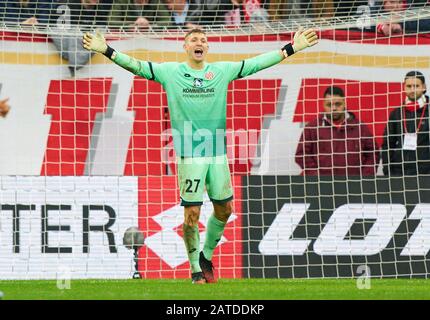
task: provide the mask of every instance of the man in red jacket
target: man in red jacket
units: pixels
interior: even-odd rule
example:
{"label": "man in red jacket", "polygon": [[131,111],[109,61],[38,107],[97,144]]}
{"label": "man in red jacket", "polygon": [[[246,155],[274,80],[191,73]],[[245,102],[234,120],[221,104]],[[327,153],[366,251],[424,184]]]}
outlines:
{"label": "man in red jacket", "polygon": [[346,110],[345,97],[343,90],[335,86],[327,88],[324,94],[324,112],[315,119],[306,125],[300,139],[296,153],[296,161],[303,170],[304,175],[364,176],[374,176],[379,162],[379,157],[376,144],[373,136],[366,124],[362,123],[356,118],[354,114]]}

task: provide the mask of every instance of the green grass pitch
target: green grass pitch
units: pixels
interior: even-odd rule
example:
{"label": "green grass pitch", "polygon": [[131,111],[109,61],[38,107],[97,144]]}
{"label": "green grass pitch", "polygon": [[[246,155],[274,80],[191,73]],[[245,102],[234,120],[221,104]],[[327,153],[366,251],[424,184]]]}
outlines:
{"label": "green grass pitch", "polygon": [[217,284],[192,285],[189,280],[184,279],[178,280],[162,279],[164,280],[72,280],[70,289],[58,290],[56,280],[0,281],[0,289],[4,294],[4,300],[29,299],[49,299],[61,300],[66,299],[93,300],[126,299],[134,300],[139,299],[150,300],[154,299],[167,300],[247,300],[251,299],[262,300],[313,299],[365,299],[430,299],[430,280],[422,279],[371,279],[371,289],[357,289],[357,280],[351,279],[258,279],[221,279]]}

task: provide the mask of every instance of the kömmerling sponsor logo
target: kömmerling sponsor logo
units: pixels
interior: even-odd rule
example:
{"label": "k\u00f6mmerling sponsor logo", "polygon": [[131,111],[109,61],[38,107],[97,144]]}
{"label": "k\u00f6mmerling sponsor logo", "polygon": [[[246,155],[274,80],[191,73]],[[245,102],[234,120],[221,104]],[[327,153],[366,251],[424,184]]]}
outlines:
{"label": "k\u00f6mmerling sponsor logo", "polygon": [[215,89],[213,88],[184,88],[183,91],[183,93],[214,93]]}

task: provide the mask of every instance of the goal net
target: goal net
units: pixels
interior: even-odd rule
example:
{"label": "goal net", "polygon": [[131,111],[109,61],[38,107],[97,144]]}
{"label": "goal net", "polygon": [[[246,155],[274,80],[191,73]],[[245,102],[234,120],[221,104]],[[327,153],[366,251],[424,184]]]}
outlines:
{"label": "goal net", "polygon": [[[430,9],[415,3],[390,11],[379,2],[355,1],[329,2],[274,2],[245,1],[235,6],[209,8],[198,2],[191,13],[198,15],[192,23],[204,27],[209,41],[208,61],[238,61],[285,46],[299,26],[316,28],[320,37],[319,44],[287,59],[277,65],[230,84],[227,99],[227,151],[234,189],[234,210],[214,255],[215,274],[222,278],[335,278],[365,275],[379,277],[427,277],[430,266],[430,181],[426,173],[386,176],[381,154],[391,113],[405,103],[404,78],[409,71],[419,71],[429,80]],[[75,7],[66,3],[44,6],[45,16],[20,16],[3,1],[0,5],[0,100],[9,98],[10,111],[0,122],[1,151],[0,162],[0,279],[94,278],[130,278],[137,270],[142,278],[188,278],[190,273],[182,235],[183,209],[179,204],[179,194],[167,98],[160,84],[136,76],[114,64],[101,55],[90,55],[79,46],[83,31],[101,29],[112,47],[138,59],[155,62],[184,61],[183,36],[188,27],[171,18],[171,5],[156,9],[142,22],[131,8],[120,21],[113,22],[109,4],[80,12],[77,26]],[[407,151],[422,160],[421,164],[411,161],[409,166],[417,168],[430,160],[429,118],[427,109],[421,121],[417,115],[418,145]],[[327,88],[334,86],[343,91],[346,110],[345,123],[324,115]],[[138,226],[146,241],[135,254],[123,244],[124,232],[132,226]],[[214,209],[206,196],[201,212],[199,227],[203,245],[207,220]],[[104,12],[104,21],[85,22]],[[157,19],[168,13],[166,26]],[[341,98],[332,88],[329,95]],[[29,2],[38,4],[42,10],[43,0]],[[394,134],[404,139],[404,132]],[[402,146],[394,147],[402,153]]]}

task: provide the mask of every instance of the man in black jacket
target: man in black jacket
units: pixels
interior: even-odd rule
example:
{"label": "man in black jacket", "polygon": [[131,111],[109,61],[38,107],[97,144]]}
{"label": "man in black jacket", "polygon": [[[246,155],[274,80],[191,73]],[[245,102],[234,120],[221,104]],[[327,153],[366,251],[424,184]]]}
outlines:
{"label": "man in black jacket", "polygon": [[[370,28],[376,31],[376,32],[385,36],[389,36],[405,34],[412,34],[430,32],[430,19],[426,18],[427,19],[422,19],[403,21],[397,21],[394,19],[388,22],[381,23],[374,27]],[[410,0],[405,3],[403,0],[385,0],[381,1],[376,1],[376,3],[371,9],[371,14],[382,13],[391,13],[402,12],[408,9],[412,9],[417,8],[424,5],[417,0]]]}
{"label": "man in black jacket", "polygon": [[426,90],[425,77],[420,71],[411,71],[406,74],[404,82],[404,90],[406,95],[406,99],[403,105],[390,113],[389,120],[385,129],[382,150],[383,169],[384,175],[407,175],[430,174],[430,153],[429,118],[429,98],[425,94]]}
{"label": "man in black jacket", "polygon": [[189,29],[198,28],[199,25],[223,25],[225,22],[225,14],[234,8],[231,0],[165,0],[168,7],[171,13],[171,24],[168,28],[184,28]]}

